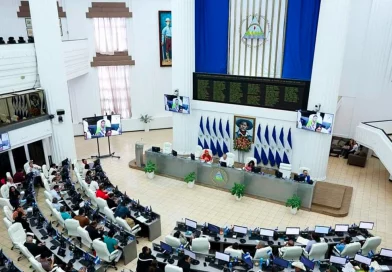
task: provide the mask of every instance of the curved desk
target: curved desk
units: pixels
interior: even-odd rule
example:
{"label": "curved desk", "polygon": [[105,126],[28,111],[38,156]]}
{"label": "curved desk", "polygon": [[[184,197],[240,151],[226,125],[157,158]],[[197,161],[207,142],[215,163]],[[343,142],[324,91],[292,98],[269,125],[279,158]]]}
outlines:
{"label": "curved desk", "polygon": [[296,194],[302,199],[302,207],[310,209],[312,201],[314,188],[314,184],[300,183],[290,179],[279,179],[272,175],[267,174],[246,172],[241,169],[222,167],[218,164],[211,164],[203,163],[198,160],[192,160],[188,157],[180,157],[169,154],[164,154],[160,152],[153,152],[151,149],[145,152],[146,158],[156,164],[156,173],[170,176],[175,178],[182,179],[191,172],[196,172],[196,183],[221,189],[229,190],[233,187],[234,183],[241,183],[246,185],[245,190],[246,195],[262,198],[284,203],[289,198]]}

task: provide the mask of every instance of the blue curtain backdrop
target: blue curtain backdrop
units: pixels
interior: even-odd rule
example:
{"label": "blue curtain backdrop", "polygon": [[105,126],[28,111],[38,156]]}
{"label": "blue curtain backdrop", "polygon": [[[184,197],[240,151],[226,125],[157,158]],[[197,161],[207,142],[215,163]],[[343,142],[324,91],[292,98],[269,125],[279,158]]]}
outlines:
{"label": "blue curtain backdrop", "polygon": [[196,72],[214,73],[227,74],[228,45],[229,0],[195,0],[195,52]]}
{"label": "blue curtain backdrop", "polygon": [[310,80],[311,77],[314,53],[320,6],[321,0],[289,0],[288,5],[286,23],[286,31],[284,55],[283,69],[282,78],[297,79]]}

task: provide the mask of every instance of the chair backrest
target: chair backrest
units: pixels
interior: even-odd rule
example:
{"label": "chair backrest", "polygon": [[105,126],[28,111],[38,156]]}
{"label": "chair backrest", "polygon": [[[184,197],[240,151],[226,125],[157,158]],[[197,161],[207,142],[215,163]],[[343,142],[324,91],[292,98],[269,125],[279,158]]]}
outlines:
{"label": "chair backrest", "polygon": [[289,164],[281,163],[279,166],[279,173],[280,171],[282,173],[282,177],[285,178],[290,178],[291,174],[292,168],[291,164]]}
{"label": "chair backrest", "polygon": [[200,157],[202,153],[203,148],[202,147],[198,145],[197,147],[196,145],[195,152],[195,158],[200,158]]}
{"label": "chair backrest", "polygon": [[381,244],[381,240],[382,241],[380,237],[376,236],[377,237],[373,237],[367,238],[361,249],[361,254],[365,256],[367,256],[370,251],[376,252],[377,247]]}
{"label": "chair backrest", "polygon": [[59,224],[60,225],[64,228],[65,228],[65,222],[60,213],[60,212],[53,208],[52,209],[52,213],[56,219],[56,220]]}
{"label": "chair backrest", "polygon": [[35,259],[36,258],[33,257],[29,258],[29,262],[30,262],[34,271],[41,272],[46,272],[46,270],[44,270],[40,262]]}
{"label": "chair backrest", "polygon": [[88,169],[83,169],[82,174],[81,178],[82,176],[83,180],[86,176],[86,173],[90,170]]}
{"label": "chair backrest", "polygon": [[80,238],[81,236],[82,243],[89,248],[91,248],[93,242],[90,237],[88,231],[83,228],[79,226],[78,228],[77,226],[77,231],[79,235]]}
{"label": "chair backrest", "polygon": [[4,184],[0,189],[1,195],[3,198],[8,199],[9,199],[9,186],[6,184]]}
{"label": "chair backrest", "polygon": [[229,247],[225,249],[224,252],[224,253],[228,254],[232,257],[242,258],[242,250],[237,250],[230,247]]}
{"label": "chair backrest", "polygon": [[19,247],[19,249],[24,256],[28,259],[32,257],[34,258],[34,257],[30,251],[22,244],[20,244]]}
{"label": "chair backrest", "polygon": [[283,259],[288,260],[299,260],[299,259],[303,252],[302,248],[299,246],[291,246],[293,247],[289,247],[285,248],[285,250],[282,256]]}
{"label": "chair backrest", "polygon": [[10,203],[9,199],[4,198],[0,198],[0,207],[8,206],[12,211],[13,209],[13,207]]}
{"label": "chair backrest", "polygon": [[246,167],[250,161],[253,161],[255,165],[257,165],[257,161],[256,158],[252,157],[246,157],[245,162]]}
{"label": "chair backrest", "polygon": [[196,238],[192,240],[192,251],[194,251],[196,253],[208,254],[209,253],[209,249],[210,245],[208,239],[203,237],[201,238]]}
{"label": "chair backrest", "polygon": [[13,223],[8,229],[8,233],[14,245],[15,244],[24,244],[26,241],[26,234],[21,223]]}
{"label": "chair backrest", "polygon": [[53,213],[53,210],[54,208],[52,204],[52,201],[48,200],[50,199],[45,199],[45,202],[49,209],[50,209],[51,213]]}
{"label": "chair backrest", "polygon": [[230,167],[234,166],[235,158],[235,157],[234,153],[228,152],[227,154],[226,152],[227,158],[227,166]]}
{"label": "chair backrest", "polygon": [[102,260],[108,262],[110,262],[110,260],[109,258],[111,254],[109,252],[106,243],[103,243],[105,242],[98,240],[100,239],[95,239],[93,242],[93,247],[95,251],[97,256]]}
{"label": "chair backrest", "polygon": [[6,172],[6,177],[7,179],[12,178],[11,173],[10,172]]}
{"label": "chair backrest", "polygon": [[340,255],[343,257],[349,256],[347,257],[352,258],[358,253],[358,252],[361,248],[361,244],[359,242],[355,242],[353,243],[347,244],[343,250]]}
{"label": "chair backrest", "polygon": [[164,271],[167,272],[182,272],[183,270],[182,268],[174,265],[166,264],[165,269]]}
{"label": "chair backrest", "polygon": [[4,213],[6,217],[10,222],[14,222],[13,218],[13,214],[12,210],[10,210],[8,206],[4,206],[3,209]]}
{"label": "chair backrest", "polygon": [[325,256],[328,250],[328,244],[326,243],[315,243],[317,244],[313,244],[309,253],[309,259],[316,261],[322,260],[325,259]]}
{"label": "chair backrest", "polygon": [[85,192],[87,196],[88,196],[91,201],[91,203],[95,206],[97,206],[97,198],[94,192],[93,192],[89,189],[88,188]]}
{"label": "chair backrest", "polygon": [[165,238],[165,243],[171,246],[171,247],[178,248],[181,244],[181,243],[180,239],[175,237],[171,235],[166,235]]}
{"label": "chair backrest", "polygon": [[163,145],[163,153],[166,154],[171,154],[172,152],[172,143],[168,142],[164,142]]}
{"label": "chair backrest", "polygon": [[99,208],[99,211],[102,213],[104,213],[104,208],[107,207],[108,207],[107,201],[101,198],[96,198],[96,201]]}
{"label": "chair backrest", "polygon": [[71,236],[80,237],[79,232],[78,234],[77,228],[80,227],[80,224],[78,220],[72,219],[66,219],[65,222],[65,226],[67,230],[68,235]]}
{"label": "chair backrest", "polygon": [[120,217],[116,217],[115,219],[116,219],[117,224],[125,230],[129,232],[133,231],[132,230],[131,228],[125,220]]}
{"label": "chair backrest", "polygon": [[109,220],[113,223],[117,222],[116,221],[116,219],[115,219],[113,211],[108,207],[104,207],[104,213],[108,220]]}
{"label": "chair backrest", "polygon": [[272,254],[272,248],[270,247],[265,247],[263,248],[257,249],[255,253],[254,259],[258,259],[262,258],[265,259],[269,259],[269,255],[270,251]]}
{"label": "chair backrest", "polygon": [[47,166],[45,165],[47,164],[43,164],[42,167],[42,171],[45,177],[48,178],[49,174],[49,171]]}
{"label": "chair backrest", "polygon": [[41,178],[44,185],[45,190],[50,193],[51,190],[50,187],[48,180],[45,178]]}
{"label": "chair backrest", "polygon": [[51,203],[53,201],[53,197],[51,193],[45,190],[44,192],[45,198],[46,199],[50,201]]}
{"label": "chair backrest", "polygon": [[4,217],[3,220],[5,224],[7,229],[12,225],[12,223],[8,218]]}

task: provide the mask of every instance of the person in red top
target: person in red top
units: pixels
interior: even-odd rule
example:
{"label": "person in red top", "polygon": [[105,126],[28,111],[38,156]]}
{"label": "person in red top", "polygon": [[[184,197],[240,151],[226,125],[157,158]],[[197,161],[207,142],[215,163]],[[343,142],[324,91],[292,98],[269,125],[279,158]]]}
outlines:
{"label": "person in red top", "polygon": [[210,155],[208,150],[204,150],[204,152],[200,158],[202,160],[204,160],[204,162],[208,162],[212,161],[212,159],[211,155]]}
{"label": "person in red top", "polygon": [[103,198],[101,199],[107,200],[109,197],[107,193],[104,189],[104,187],[101,183],[101,185],[99,185],[99,188],[96,192],[96,197]]}
{"label": "person in red top", "polygon": [[16,183],[23,183],[25,180],[25,176],[23,170],[19,168],[16,173],[15,172],[13,179],[15,184]]}

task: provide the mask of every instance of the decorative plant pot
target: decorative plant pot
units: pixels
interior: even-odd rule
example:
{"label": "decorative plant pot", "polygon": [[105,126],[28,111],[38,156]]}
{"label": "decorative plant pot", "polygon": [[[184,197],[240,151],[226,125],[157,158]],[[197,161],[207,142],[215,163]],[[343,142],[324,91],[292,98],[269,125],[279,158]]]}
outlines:
{"label": "decorative plant pot", "polygon": [[235,197],[237,201],[239,201],[243,198],[242,197],[241,195],[240,197],[236,195]]}
{"label": "decorative plant pot", "polygon": [[193,182],[188,182],[187,184],[188,188],[193,188],[195,183],[195,181],[191,181]]}
{"label": "decorative plant pot", "polygon": [[149,123],[145,123],[144,127],[145,131],[145,132],[149,132],[150,128],[150,124]]}
{"label": "decorative plant pot", "polygon": [[153,179],[155,175],[155,173],[153,172],[149,172],[148,171],[147,176],[149,179]]}
{"label": "decorative plant pot", "polygon": [[292,208],[291,206],[290,210],[291,214],[295,215],[296,213],[297,215],[298,209],[299,208]]}

